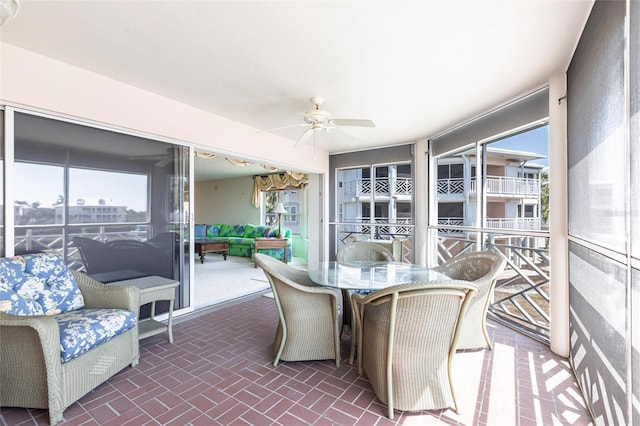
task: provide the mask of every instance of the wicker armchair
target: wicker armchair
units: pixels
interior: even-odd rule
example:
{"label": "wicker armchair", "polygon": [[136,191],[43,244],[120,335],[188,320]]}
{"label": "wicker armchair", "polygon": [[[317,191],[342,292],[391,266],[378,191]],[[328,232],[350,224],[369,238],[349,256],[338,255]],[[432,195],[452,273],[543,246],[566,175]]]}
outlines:
{"label": "wicker armchair", "polygon": [[467,310],[462,331],[457,349],[464,349],[493,348],[486,328],[486,315],[493,293],[497,279],[506,266],[506,260],[500,254],[487,251],[476,251],[478,252],[465,253],[458,256],[433,269],[454,279],[470,281],[478,286],[478,292],[472,300]]}
{"label": "wicker armchair", "polygon": [[[76,401],[128,365],[135,366],[139,358],[138,326],[126,331],[66,362],[61,362],[61,348],[59,327],[54,317],[45,315],[28,316],[12,315],[0,311],[0,406],[5,406],[48,409],[51,426],[63,419],[63,411]],[[117,308],[137,312],[139,307],[139,290],[134,287],[110,287],[98,282],[79,272],[71,271],[83,296],[85,308]]]}
{"label": "wicker armchair", "polygon": [[[388,250],[381,246],[372,242],[356,241],[339,249],[336,255],[337,262],[352,261],[379,261],[394,262],[393,254]],[[350,305],[344,309],[345,313],[345,317],[343,323],[350,326],[351,330],[351,348],[350,352],[349,363],[353,365],[356,351],[356,344],[358,331],[353,307],[351,301],[351,297],[352,291],[342,289],[343,299]]]}
{"label": "wicker armchair", "polygon": [[361,329],[358,340],[359,352],[359,373],[365,372],[378,399],[387,405],[389,420],[394,418],[394,409],[406,411],[440,409],[453,406],[457,413],[458,409],[452,381],[452,363],[461,327],[461,319],[471,299],[477,290],[475,285],[465,281],[453,281],[444,283],[418,283],[395,286],[366,295],[353,294],[353,298],[358,300],[359,304],[354,304]]}
{"label": "wicker armchair", "polygon": [[334,359],[338,368],[340,364],[340,355],[341,293],[336,290],[320,287],[311,281],[307,273],[292,267],[268,255],[256,253],[254,257],[256,264],[262,268],[270,283],[279,317],[274,346],[275,357],[273,365],[277,366],[280,361],[300,361]]}
{"label": "wicker armchair", "polygon": [[394,261],[393,253],[381,246],[374,243],[362,241],[357,241],[350,244],[348,244],[339,249],[336,255],[336,261],[353,261],[355,260],[360,261],[370,260],[373,261]]}

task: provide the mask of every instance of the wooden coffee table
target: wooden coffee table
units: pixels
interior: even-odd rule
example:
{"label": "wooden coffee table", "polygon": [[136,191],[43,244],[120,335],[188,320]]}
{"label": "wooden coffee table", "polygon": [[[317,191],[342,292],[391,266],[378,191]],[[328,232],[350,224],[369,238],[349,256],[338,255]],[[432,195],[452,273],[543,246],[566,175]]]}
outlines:
{"label": "wooden coffee table", "polygon": [[[283,261],[285,264],[287,263],[288,253],[287,239],[281,238],[255,238],[255,252],[257,253],[259,249],[263,249],[284,248],[284,257]],[[254,261],[254,268],[258,267],[257,266]]]}
{"label": "wooden coffee table", "polygon": [[196,240],[194,242],[196,254],[197,252],[200,256],[201,264],[204,263],[205,252],[222,252],[224,260],[227,261],[228,249],[228,241],[216,241]]}

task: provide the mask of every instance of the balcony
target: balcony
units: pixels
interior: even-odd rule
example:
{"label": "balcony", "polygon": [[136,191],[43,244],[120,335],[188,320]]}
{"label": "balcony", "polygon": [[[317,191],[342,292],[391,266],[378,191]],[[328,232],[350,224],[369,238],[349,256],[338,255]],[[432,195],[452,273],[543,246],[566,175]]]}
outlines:
{"label": "balcony", "polygon": [[[485,190],[487,196],[511,198],[539,199],[540,195],[540,183],[539,179],[522,178],[498,176],[487,176],[486,181],[486,186]],[[477,196],[477,181],[475,178],[470,180],[470,196]]]}
{"label": "balcony", "polygon": [[[515,198],[538,199],[540,196],[540,183],[539,179],[520,178],[499,176],[488,176],[486,180],[486,196],[510,198]],[[439,196],[454,195],[465,195],[465,181],[461,178],[455,178],[453,179],[438,179],[437,186]],[[469,185],[468,196],[477,196],[477,180],[474,178],[469,180]]]}
{"label": "balcony", "polygon": [[[566,360],[551,353],[547,347],[491,321],[488,326],[494,350],[458,352],[455,356],[453,378],[460,411],[458,415],[450,409],[414,412],[397,412],[393,422],[386,419],[386,408],[376,398],[366,377],[359,377],[355,368],[346,362],[349,352],[349,333],[343,333],[341,366],[336,369],[334,361],[284,362],[275,369],[271,364],[273,357],[273,342],[277,321],[277,311],[272,299],[256,295],[179,318],[174,325],[174,344],[169,344],[161,334],[140,341],[140,364],[135,368],[127,368],[68,408],[64,413],[65,421],[59,424],[116,425],[161,424],[166,425],[227,425],[231,424],[272,425],[359,425],[363,424],[432,425],[590,425],[592,420]],[[47,410],[0,407],[0,424],[21,425],[46,423]]]}
{"label": "balcony", "polygon": [[[527,230],[536,231],[541,229],[541,220],[537,218],[487,218],[485,228],[489,229],[512,230]],[[438,224],[444,226],[467,226],[472,227],[476,224],[459,217],[442,217],[438,219]],[[449,230],[448,232],[453,232],[455,231]]]}
{"label": "balcony", "polygon": [[336,224],[339,239],[344,242],[352,236],[362,235],[369,236],[373,233],[374,239],[381,239],[385,238],[390,239],[400,237],[408,237],[412,235],[414,226],[411,218],[395,218],[392,223],[387,217],[378,217],[374,218],[374,223],[370,223],[371,217],[356,217],[347,221]]}
{"label": "balcony", "polygon": [[376,179],[372,189],[372,184],[370,179],[359,180],[343,181],[339,194],[343,199],[369,197],[373,195],[377,197],[397,197],[411,199],[413,191],[413,183],[411,178],[397,178],[393,179]]}

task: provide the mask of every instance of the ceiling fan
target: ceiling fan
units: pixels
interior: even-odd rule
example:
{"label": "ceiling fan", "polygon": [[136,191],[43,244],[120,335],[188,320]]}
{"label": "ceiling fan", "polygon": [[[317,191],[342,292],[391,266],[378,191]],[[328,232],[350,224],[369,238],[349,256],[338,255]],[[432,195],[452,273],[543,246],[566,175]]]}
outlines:
{"label": "ceiling fan", "polygon": [[127,157],[130,160],[136,160],[154,162],[154,166],[159,167],[165,167],[174,160],[175,154],[174,148],[170,147],[166,149],[166,153],[162,153],[145,155],[135,155]]}
{"label": "ceiling fan", "polygon": [[293,147],[302,146],[310,136],[323,131],[328,132],[333,129],[343,126],[370,127],[375,127],[374,121],[366,119],[343,119],[333,118],[330,112],[320,109],[324,101],[323,97],[315,96],[310,99],[315,107],[312,111],[308,111],[303,114],[304,118],[304,123],[291,125],[270,129],[269,131],[279,130],[287,128],[303,126],[308,127],[299,137]]}

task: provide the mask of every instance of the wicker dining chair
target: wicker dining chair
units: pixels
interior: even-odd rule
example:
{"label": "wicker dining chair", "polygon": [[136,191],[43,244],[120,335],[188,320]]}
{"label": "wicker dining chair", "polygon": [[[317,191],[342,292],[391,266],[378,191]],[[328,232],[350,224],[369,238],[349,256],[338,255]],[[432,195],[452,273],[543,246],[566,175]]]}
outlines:
{"label": "wicker dining chair", "polygon": [[460,338],[457,349],[471,349],[486,348],[493,349],[486,327],[486,314],[491,301],[498,276],[502,273],[506,266],[506,259],[498,253],[487,251],[477,251],[459,255],[433,269],[457,280],[464,280],[472,282],[478,286],[478,292],[471,301],[466,313]]}
{"label": "wicker dining chair", "polygon": [[273,365],[277,366],[280,361],[301,361],[335,359],[336,367],[340,367],[340,333],[342,296],[340,291],[318,286],[311,280],[306,272],[297,269],[265,254],[256,253],[254,257],[256,264],[262,268],[270,283],[279,317],[274,346],[275,357]]}
{"label": "wicker dining chair", "polygon": [[365,373],[378,399],[388,406],[388,419],[394,419],[394,409],[405,411],[430,410],[452,407],[459,412],[452,380],[452,364],[465,310],[477,290],[476,286],[466,281],[454,280],[445,282],[425,282],[400,285],[377,291],[365,296],[354,293],[353,298],[360,299],[358,304],[354,304],[362,332],[358,336],[359,356],[359,374]]}
{"label": "wicker dining chair", "polygon": [[385,248],[372,242],[361,241],[357,241],[350,244],[345,245],[338,250],[336,254],[336,261],[364,261],[368,260],[375,261],[394,261],[393,254]]}
{"label": "wicker dining chair", "polygon": [[[360,241],[356,241],[340,248],[336,254],[336,259],[338,262],[353,261],[377,261],[394,262],[393,254],[385,248],[372,242]],[[350,326],[351,332],[351,348],[350,352],[349,363],[353,364],[356,352],[357,331],[357,323],[354,319],[354,310],[351,301],[351,295],[353,292],[349,290],[342,290],[343,299],[348,306],[344,308],[345,316],[343,323]]]}

